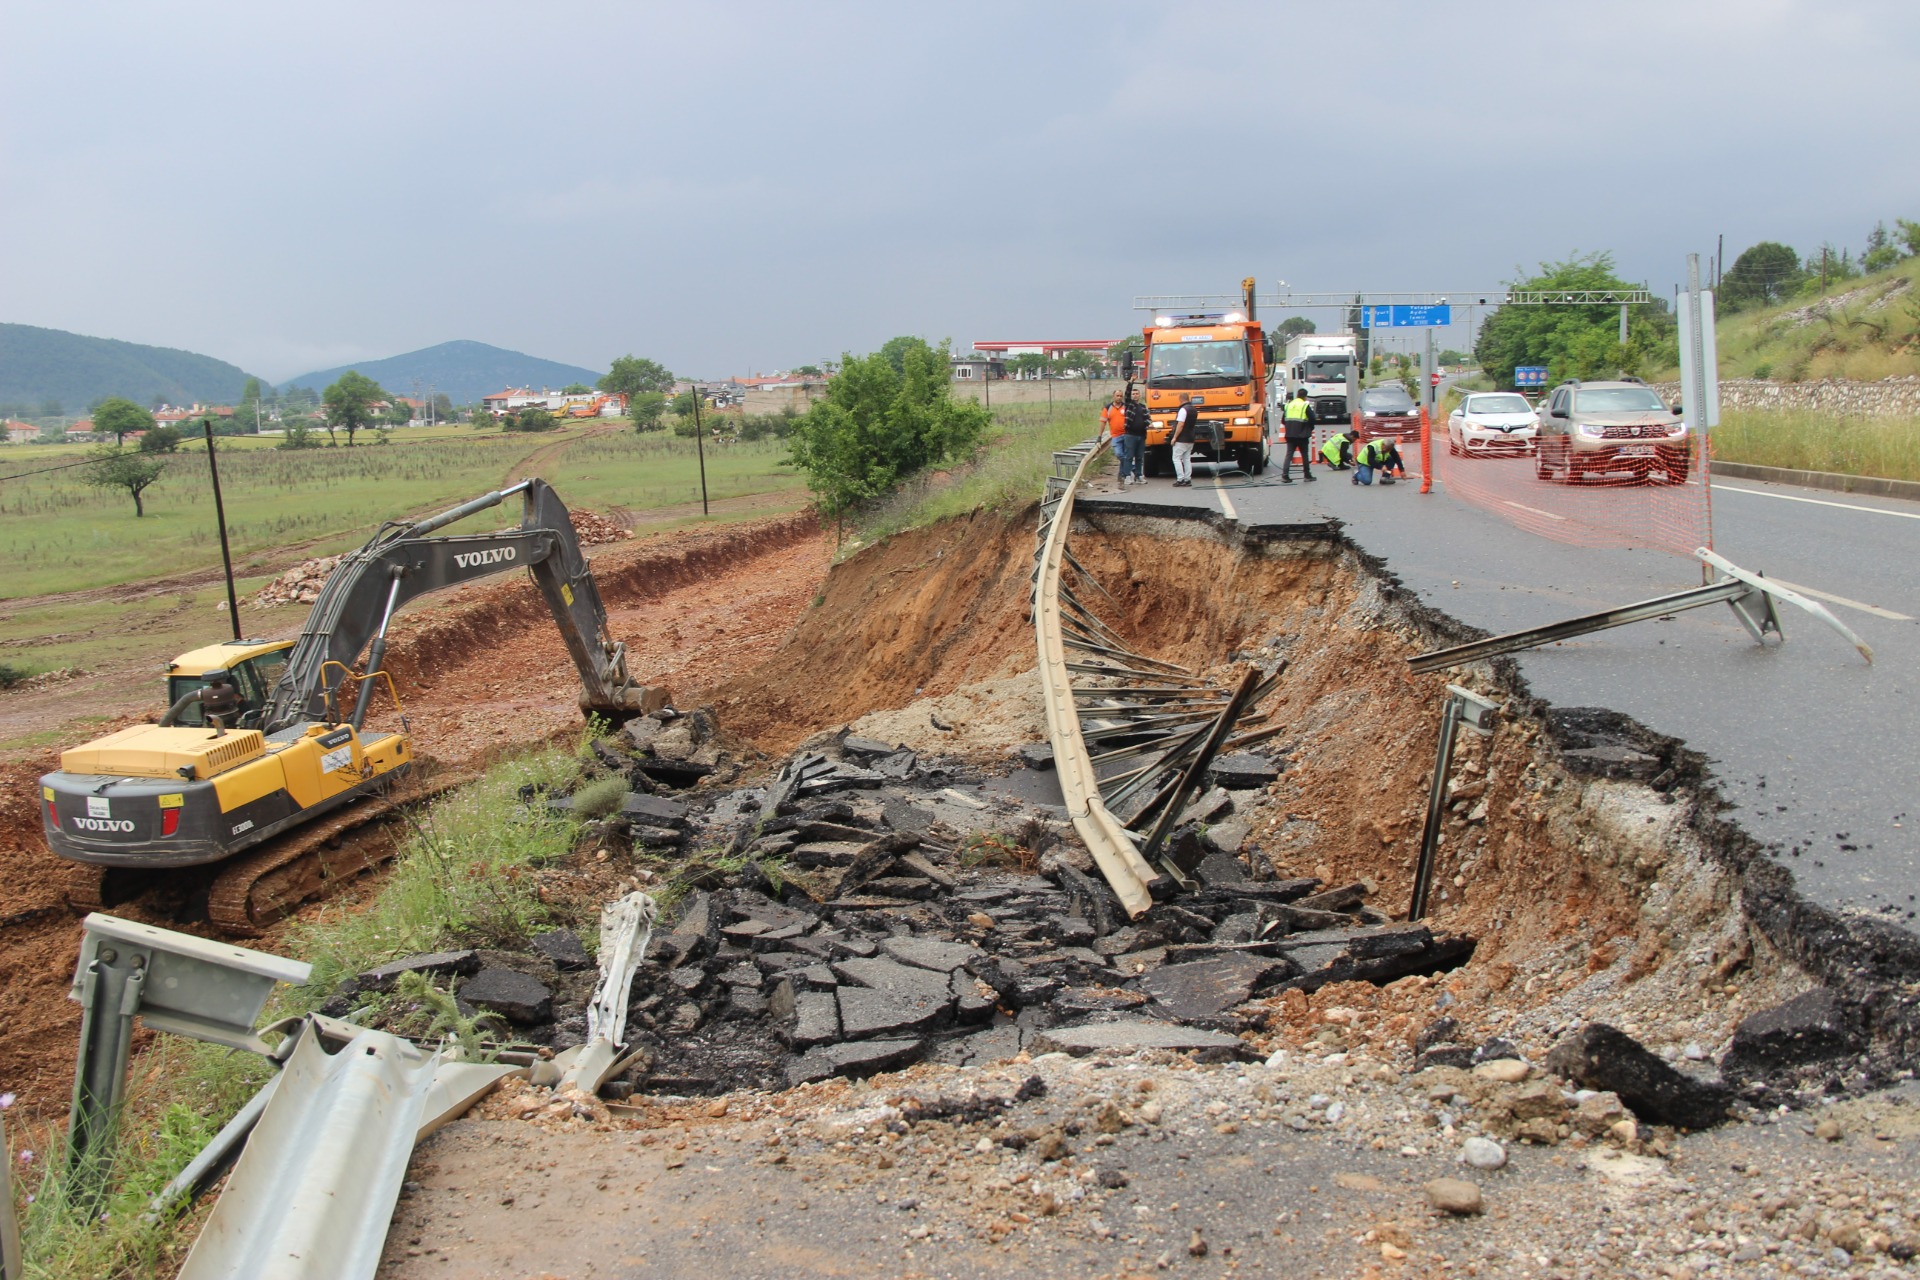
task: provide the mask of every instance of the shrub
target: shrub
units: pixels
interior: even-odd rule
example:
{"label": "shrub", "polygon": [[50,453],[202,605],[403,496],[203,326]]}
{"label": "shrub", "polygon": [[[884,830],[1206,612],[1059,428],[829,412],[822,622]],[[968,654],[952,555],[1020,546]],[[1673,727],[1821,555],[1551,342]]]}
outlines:
{"label": "shrub", "polygon": [[608,816],[620,809],[631,788],[624,778],[610,777],[584,785],[573,796],[573,810],[576,816],[585,819],[596,819]]}

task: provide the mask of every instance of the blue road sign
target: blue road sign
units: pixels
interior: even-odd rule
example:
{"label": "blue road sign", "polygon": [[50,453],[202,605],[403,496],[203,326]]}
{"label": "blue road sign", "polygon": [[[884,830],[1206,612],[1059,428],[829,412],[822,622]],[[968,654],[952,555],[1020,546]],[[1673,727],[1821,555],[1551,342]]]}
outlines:
{"label": "blue road sign", "polygon": [[1514,383],[1516,387],[1545,387],[1548,379],[1548,368],[1544,366],[1517,366],[1514,372]]}
{"label": "blue road sign", "polygon": [[1362,325],[1367,328],[1418,327],[1438,327],[1452,325],[1450,304],[1377,304],[1362,306]]}

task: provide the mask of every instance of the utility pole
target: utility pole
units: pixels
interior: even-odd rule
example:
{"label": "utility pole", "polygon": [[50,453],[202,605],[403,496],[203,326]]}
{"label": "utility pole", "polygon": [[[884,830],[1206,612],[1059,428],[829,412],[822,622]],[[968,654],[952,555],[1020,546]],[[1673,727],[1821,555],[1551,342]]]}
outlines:
{"label": "utility pole", "polygon": [[237,602],[226,521],[217,466],[217,457],[212,420],[203,417],[203,429],[208,451],[211,483],[216,507],[216,518],[220,540],[231,629],[234,641],[243,640],[242,630],[237,611]]}
{"label": "utility pole", "polygon": [[703,516],[709,515],[707,483],[704,467],[704,451],[700,409],[701,394],[697,384],[692,391],[694,413],[696,428],[696,444],[699,461]]}

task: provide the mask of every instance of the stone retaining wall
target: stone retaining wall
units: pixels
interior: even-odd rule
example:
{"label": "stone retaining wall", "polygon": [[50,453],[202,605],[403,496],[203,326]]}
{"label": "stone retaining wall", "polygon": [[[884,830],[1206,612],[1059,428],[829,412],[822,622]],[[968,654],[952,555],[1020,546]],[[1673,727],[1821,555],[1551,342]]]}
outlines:
{"label": "stone retaining wall", "polygon": [[[1875,381],[1825,380],[1794,383],[1760,379],[1728,379],[1719,383],[1722,409],[1809,410],[1844,416],[1920,416],[1920,375]],[[1663,399],[1672,400],[1681,396],[1678,382],[1652,383]]]}

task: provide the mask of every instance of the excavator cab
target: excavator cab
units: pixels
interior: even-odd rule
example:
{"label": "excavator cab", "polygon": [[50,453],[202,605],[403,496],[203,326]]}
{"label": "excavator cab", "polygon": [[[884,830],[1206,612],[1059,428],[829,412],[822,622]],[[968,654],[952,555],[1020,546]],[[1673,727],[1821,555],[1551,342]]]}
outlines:
{"label": "excavator cab", "polygon": [[167,694],[169,708],[178,708],[169,723],[192,728],[208,724],[201,702],[183,701],[224,673],[226,683],[232,685],[240,702],[239,715],[228,727],[251,728],[258,727],[295,644],[294,640],[270,641],[231,641],[203,647],[177,657],[168,669]]}

